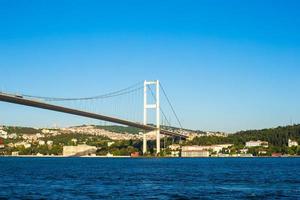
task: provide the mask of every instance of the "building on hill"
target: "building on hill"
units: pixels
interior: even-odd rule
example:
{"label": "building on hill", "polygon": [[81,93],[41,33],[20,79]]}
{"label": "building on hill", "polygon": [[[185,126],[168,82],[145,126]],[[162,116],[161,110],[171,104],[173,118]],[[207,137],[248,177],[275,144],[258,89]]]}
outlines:
{"label": "building on hill", "polygon": [[268,148],[268,142],[264,141],[257,140],[259,141],[250,141],[246,142],[246,147],[263,147]]}
{"label": "building on hill", "polygon": [[8,137],[8,133],[6,131],[2,130],[0,130],[0,137],[4,139],[7,139]]}
{"label": "building on hill", "polygon": [[72,142],[76,145],[78,141],[76,138],[74,138],[70,141]]}
{"label": "building on hill", "polygon": [[298,146],[298,142],[296,141],[294,141],[290,139],[288,141],[288,147],[291,147]]}
{"label": "building on hill", "polygon": [[8,135],[8,138],[11,139],[17,139],[18,137],[19,136],[15,133],[12,133]]}
{"label": "building on hill", "polygon": [[49,140],[48,142],[47,140],[47,145],[50,146],[54,145],[53,144],[53,141]]}
{"label": "building on hill", "polygon": [[22,146],[26,149],[31,148],[31,144],[23,141],[21,142],[16,143],[15,142],[14,147],[22,147]]}

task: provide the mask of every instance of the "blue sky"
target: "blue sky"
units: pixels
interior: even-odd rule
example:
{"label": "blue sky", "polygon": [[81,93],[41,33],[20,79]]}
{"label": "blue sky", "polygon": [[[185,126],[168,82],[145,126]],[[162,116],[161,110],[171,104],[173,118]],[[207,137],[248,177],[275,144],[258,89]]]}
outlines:
{"label": "blue sky", "polygon": [[[159,79],[164,84],[185,127],[203,130],[216,130],[232,132],[247,129],[256,129],[300,122],[299,86],[300,58],[300,1],[259,0],[243,1],[236,0],[166,1],[57,1],[20,1],[2,0],[0,4],[0,65],[1,73],[0,86],[1,90],[23,93],[54,96],[88,96],[121,88],[146,79]],[[61,126],[84,123],[86,119],[56,113],[0,103],[0,124],[32,126],[49,126],[55,122]]]}

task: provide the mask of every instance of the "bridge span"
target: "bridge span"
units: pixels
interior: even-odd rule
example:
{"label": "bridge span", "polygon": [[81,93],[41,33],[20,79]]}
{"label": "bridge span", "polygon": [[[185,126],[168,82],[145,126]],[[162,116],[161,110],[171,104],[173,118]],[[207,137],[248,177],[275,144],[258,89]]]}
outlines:
{"label": "bridge span", "polygon": [[[64,113],[80,116],[94,119],[101,120],[118,124],[124,125],[141,129],[147,131],[156,131],[157,129],[158,128],[150,125],[146,125],[135,122],[117,118],[109,116],[88,112],[70,108],[59,106],[52,104],[47,103],[40,101],[25,98],[21,96],[17,95],[13,95],[5,93],[0,93],[0,101],[16,104],[32,107],[49,110]],[[171,131],[160,129],[160,133],[164,135],[173,136],[179,137],[185,139],[187,138],[187,136],[182,134],[173,132]]]}

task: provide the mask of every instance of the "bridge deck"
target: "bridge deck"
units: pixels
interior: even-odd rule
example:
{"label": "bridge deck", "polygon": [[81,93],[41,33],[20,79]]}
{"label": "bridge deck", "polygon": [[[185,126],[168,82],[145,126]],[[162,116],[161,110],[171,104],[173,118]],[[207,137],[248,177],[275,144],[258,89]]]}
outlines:
{"label": "bridge deck", "polygon": [[[79,116],[106,121],[124,125],[138,128],[143,130],[150,131],[156,130],[156,127],[151,126],[149,125],[145,125],[138,123],[126,120],[108,116],[98,114],[79,110],[60,106],[55,105],[39,101],[28,99],[23,98],[22,96],[12,95],[0,92],[0,101],[16,104],[33,107],[50,110],[65,113],[71,114]],[[177,137],[187,138],[187,136],[182,134],[176,133],[166,130],[160,130],[161,134],[172,136],[179,136]]]}

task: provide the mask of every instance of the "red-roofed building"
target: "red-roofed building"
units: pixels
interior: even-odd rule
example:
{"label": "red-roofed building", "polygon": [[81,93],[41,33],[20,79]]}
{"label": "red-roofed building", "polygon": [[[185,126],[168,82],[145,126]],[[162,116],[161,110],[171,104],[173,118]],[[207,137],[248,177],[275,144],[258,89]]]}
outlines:
{"label": "red-roofed building", "polygon": [[282,157],[282,154],[280,153],[272,153],[272,157]]}
{"label": "red-roofed building", "polygon": [[132,154],[131,152],[131,157],[139,157],[139,152],[133,152]]}
{"label": "red-roofed building", "polygon": [[4,148],[4,144],[2,140],[0,138],[0,149],[3,149]]}

